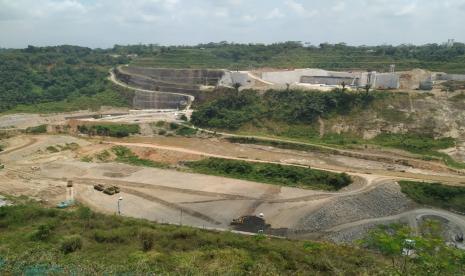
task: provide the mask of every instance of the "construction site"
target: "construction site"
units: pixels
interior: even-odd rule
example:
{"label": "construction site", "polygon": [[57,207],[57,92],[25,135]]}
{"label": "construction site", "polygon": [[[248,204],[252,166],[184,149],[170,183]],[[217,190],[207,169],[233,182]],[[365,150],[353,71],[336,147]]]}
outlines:
{"label": "construction site", "polygon": [[[435,161],[418,159],[413,153],[369,147],[363,151],[331,148],[331,152],[294,150],[260,145],[233,143],[224,138],[241,136],[200,129],[193,137],[158,135],[152,124],[161,121],[181,124],[192,115],[192,106],[197,101],[202,101],[218,86],[260,90],[294,88],[327,91],[335,88],[396,90],[420,92],[432,91],[437,83],[449,80],[464,80],[465,76],[415,70],[407,72],[380,73],[374,72],[334,72],[316,69],[242,71],[144,68],[131,66],[121,66],[111,71],[110,80],[116,84],[135,91],[132,109],[114,109],[101,111],[46,115],[22,114],[0,116],[1,132],[14,137],[0,141],[5,148],[0,154],[0,161],[4,166],[0,171],[0,193],[18,196],[25,195],[53,206],[77,201],[101,212],[145,219],[162,223],[179,224],[209,229],[257,232],[298,239],[323,239],[343,243],[350,243],[360,238],[376,225],[403,222],[417,229],[424,219],[437,219],[445,225],[447,240],[463,249],[465,245],[455,237],[465,234],[465,215],[458,213],[419,205],[403,194],[397,181],[403,179],[439,182],[454,186],[465,186],[465,171],[448,167]],[[353,183],[338,191],[324,191],[280,186],[230,178],[194,173],[184,170],[183,162],[216,158],[312,168],[324,171],[350,174]],[[69,126],[99,122],[139,124],[141,128],[140,134],[126,138],[90,137],[80,134],[57,131]],[[127,147],[139,157],[169,165],[165,168],[141,167],[98,158],[93,162],[83,161],[90,156],[99,156],[117,146]],[[21,130],[41,124],[48,124],[48,134],[37,135],[25,134]],[[465,156],[464,144],[448,150],[450,154],[459,159]],[[462,136],[464,128],[456,127],[457,136]]]}

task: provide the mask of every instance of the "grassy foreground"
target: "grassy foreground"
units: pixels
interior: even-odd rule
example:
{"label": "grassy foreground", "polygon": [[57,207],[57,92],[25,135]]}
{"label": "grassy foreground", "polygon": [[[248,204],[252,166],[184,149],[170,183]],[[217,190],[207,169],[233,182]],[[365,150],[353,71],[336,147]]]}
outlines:
{"label": "grassy foreground", "polygon": [[385,265],[384,258],[369,252],[350,247],[334,245],[330,244],[267,238],[263,236],[245,236],[226,232],[222,233],[183,227],[155,224],[146,221],[94,213],[85,207],[69,210],[46,209],[35,203],[27,203],[14,206],[0,208],[0,274],[53,275],[89,275],[116,274],[133,275],[152,274],[175,275],[331,275],[339,274],[350,275],[371,275],[381,273]]}
{"label": "grassy foreground", "polygon": [[465,187],[459,187],[449,186],[443,185],[439,183],[430,183],[406,181],[399,181],[401,188],[402,192],[412,199],[418,203],[432,206],[456,211],[465,213]]}
{"label": "grassy foreground", "polygon": [[350,176],[344,173],[335,173],[307,168],[290,166],[285,166],[277,164],[259,163],[249,162],[238,160],[231,160],[216,158],[210,158],[198,161],[185,162],[187,166],[197,173],[208,174],[236,178],[285,186],[314,189],[331,190],[338,190],[348,185],[352,182]]}

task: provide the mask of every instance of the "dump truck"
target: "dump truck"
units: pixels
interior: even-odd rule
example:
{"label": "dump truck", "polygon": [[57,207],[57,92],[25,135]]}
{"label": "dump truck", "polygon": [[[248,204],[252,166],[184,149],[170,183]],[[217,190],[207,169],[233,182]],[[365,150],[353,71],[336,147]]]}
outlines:
{"label": "dump truck", "polygon": [[106,188],[103,190],[103,194],[104,193],[108,195],[112,195],[116,194],[120,192],[120,188],[116,186],[111,186]]}

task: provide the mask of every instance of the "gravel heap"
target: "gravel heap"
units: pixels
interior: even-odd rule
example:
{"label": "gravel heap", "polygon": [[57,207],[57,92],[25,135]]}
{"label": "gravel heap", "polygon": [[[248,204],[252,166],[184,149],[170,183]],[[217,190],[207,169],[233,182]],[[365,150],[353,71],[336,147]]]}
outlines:
{"label": "gravel heap", "polygon": [[317,232],[331,228],[337,225],[353,222],[365,219],[382,217],[394,215],[404,212],[411,208],[415,204],[401,192],[399,185],[392,183],[386,183],[366,192],[354,195],[336,198],[318,210],[308,215],[300,220],[297,229],[308,231]]}

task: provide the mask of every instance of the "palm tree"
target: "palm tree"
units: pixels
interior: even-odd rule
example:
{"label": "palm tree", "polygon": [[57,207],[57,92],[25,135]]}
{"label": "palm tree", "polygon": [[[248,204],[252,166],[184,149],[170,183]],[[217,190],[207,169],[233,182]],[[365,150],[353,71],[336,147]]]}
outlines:
{"label": "palm tree", "polygon": [[341,84],[342,88],[342,92],[345,92],[346,86],[347,85],[344,80]]}

